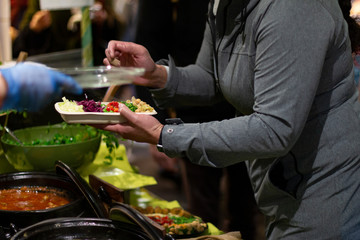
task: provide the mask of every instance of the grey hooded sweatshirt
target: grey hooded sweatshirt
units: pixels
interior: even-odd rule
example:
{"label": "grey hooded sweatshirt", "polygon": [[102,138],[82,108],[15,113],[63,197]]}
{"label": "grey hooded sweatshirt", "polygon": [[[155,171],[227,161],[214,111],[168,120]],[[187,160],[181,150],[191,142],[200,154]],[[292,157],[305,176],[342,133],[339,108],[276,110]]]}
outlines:
{"label": "grey hooded sweatshirt", "polygon": [[169,78],[165,88],[151,91],[159,106],[209,105],[225,99],[235,107],[238,113],[234,118],[221,121],[195,124],[165,125],[162,134],[164,150],[169,157],[185,156],[196,164],[217,167],[223,167],[242,161],[246,162],[258,205],[266,217],[267,228],[266,233],[268,239],[360,239],[360,115],[357,91],[354,84],[353,66],[347,26],[337,0],[249,0],[244,9],[242,0],[221,0],[215,17],[209,10],[209,19],[202,46],[196,64],[181,68],[176,67],[170,57],[169,66]]}

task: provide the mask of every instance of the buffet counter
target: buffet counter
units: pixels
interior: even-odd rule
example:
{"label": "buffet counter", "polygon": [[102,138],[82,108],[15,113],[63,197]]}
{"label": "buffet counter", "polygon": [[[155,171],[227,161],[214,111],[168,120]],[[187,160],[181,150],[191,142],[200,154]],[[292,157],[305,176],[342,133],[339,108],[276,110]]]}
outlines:
{"label": "buffet counter", "polygon": [[[147,190],[145,187],[158,184],[153,176],[146,176],[141,174],[129,163],[126,152],[125,146],[120,144],[119,147],[112,152],[113,159],[110,163],[106,157],[110,154],[104,142],[101,142],[99,150],[93,162],[82,166],[76,170],[76,171],[86,183],[93,187],[90,183],[91,178],[95,177],[120,193],[123,197],[121,200],[130,206],[135,206],[145,208],[149,207],[167,209],[181,209],[179,202],[177,200],[167,201]],[[210,239],[241,239],[241,235],[237,232],[225,234],[210,223],[206,223],[206,228],[201,233],[185,236],[188,239]],[[1,173],[4,174],[16,171],[7,162],[3,154],[1,153],[0,164]],[[180,239],[183,237],[176,234],[175,239]]]}

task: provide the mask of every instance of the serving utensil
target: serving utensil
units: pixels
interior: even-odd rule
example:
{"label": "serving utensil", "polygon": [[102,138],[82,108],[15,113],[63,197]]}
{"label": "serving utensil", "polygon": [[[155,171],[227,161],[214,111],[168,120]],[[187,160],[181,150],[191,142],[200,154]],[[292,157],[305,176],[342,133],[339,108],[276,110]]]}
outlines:
{"label": "serving utensil", "polygon": [[4,126],[5,131],[17,142],[22,146],[24,145],[22,141],[13,133],[15,132],[13,132],[6,126]]}
{"label": "serving utensil", "polygon": [[28,53],[23,51],[22,50],[19,54],[19,55],[16,61],[16,64],[23,62],[27,59],[28,55]]}

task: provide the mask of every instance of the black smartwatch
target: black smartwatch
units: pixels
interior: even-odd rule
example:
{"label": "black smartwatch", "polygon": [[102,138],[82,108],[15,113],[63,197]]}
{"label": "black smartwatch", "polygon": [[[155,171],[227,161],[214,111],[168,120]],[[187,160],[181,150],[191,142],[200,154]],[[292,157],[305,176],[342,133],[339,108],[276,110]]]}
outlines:
{"label": "black smartwatch", "polygon": [[156,145],[159,152],[164,152],[162,142],[162,132],[163,128],[160,133],[158,144]]}
{"label": "black smartwatch", "polygon": [[[168,118],[170,119],[165,119],[166,124],[171,125],[177,125],[185,123],[179,118]],[[163,146],[162,143],[162,133],[163,129],[162,129],[160,134],[159,139],[157,146],[158,151],[160,152],[164,152]]]}

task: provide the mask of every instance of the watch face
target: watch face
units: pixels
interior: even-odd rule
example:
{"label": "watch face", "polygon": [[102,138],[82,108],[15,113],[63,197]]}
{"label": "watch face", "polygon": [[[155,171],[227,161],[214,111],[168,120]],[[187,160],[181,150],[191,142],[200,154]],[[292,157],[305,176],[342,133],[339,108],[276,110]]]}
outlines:
{"label": "watch face", "polygon": [[161,144],[157,144],[157,148],[159,152],[164,152],[163,147]]}
{"label": "watch face", "polygon": [[169,119],[165,119],[166,124],[175,125],[183,124],[184,122],[179,118],[167,118]]}

